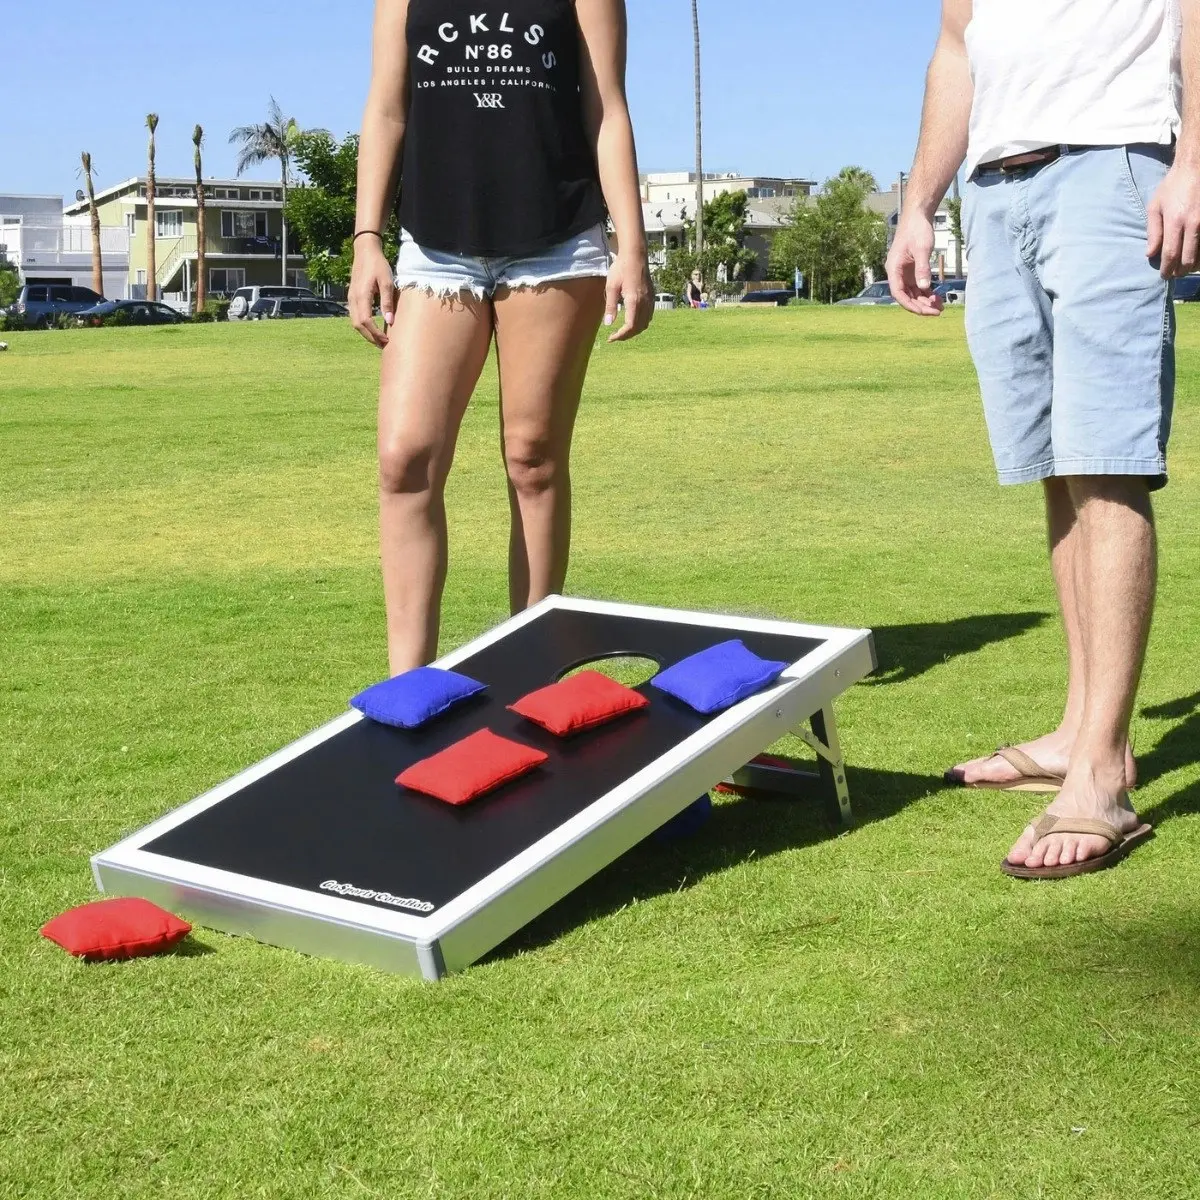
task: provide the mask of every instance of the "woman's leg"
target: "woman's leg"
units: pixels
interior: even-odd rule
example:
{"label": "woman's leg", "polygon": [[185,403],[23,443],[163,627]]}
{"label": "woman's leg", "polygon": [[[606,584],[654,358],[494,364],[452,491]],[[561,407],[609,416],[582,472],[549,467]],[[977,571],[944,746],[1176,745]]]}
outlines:
{"label": "woman's leg", "polygon": [[447,540],[444,493],[461,421],[488,354],[492,330],[492,307],[465,294],[451,301],[432,296],[419,289],[407,289],[398,294],[395,324],[383,353],[378,424],[381,546],[390,666],[394,675],[436,658],[441,598],[446,572]]}
{"label": "woman's leg", "polygon": [[495,299],[495,327],[501,383],[501,436],[508,479],[511,516],[510,559],[510,605],[515,613],[564,587],[570,548],[571,510],[569,459],[575,419],[592,349],[605,307],[605,281],[601,278],[584,278],[530,288],[502,289]]}

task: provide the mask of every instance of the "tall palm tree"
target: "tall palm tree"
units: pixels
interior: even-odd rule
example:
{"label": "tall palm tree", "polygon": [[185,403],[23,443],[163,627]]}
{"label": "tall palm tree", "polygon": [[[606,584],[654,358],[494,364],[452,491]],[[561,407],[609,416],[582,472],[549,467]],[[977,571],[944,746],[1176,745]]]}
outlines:
{"label": "tall palm tree", "polygon": [[91,229],[92,259],[92,290],[103,296],[103,271],[101,245],[101,229],[99,212],[96,203],[93,182],[92,160],[89,152],[84,151],[81,155],[81,162],[89,205]]}
{"label": "tall palm tree", "polygon": [[205,196],[202,171],[202,153],[201,148],[204,134],[201,125],[196,124],[193,134],[195,175],[196,179],[195,193],[197,208],[197,249],[196,272],[196,297],[194,313],[198,314],[203,311],[206,301],[206,219]]}
{"label": "tall palm tree", "polygon": [[155,168],[155,135],[159,120],[158,114],[151,113],[146,116],[146,125],[149,131],[147,191],[147,286],[146,298],[155,301],[158,297],[156,274],[156,221],[155,198],[156,181]]}
{"label": "tall palm tree", "polygon": [[287,285],[287,267],[288,257],[286,207],[290,177],[290,162],[297,138],[301,132],[295,119],[286,117],[273,95],[269,104],[266,122],[237,127],[230,133],[229,142],[240,146],[237,162],[237,175],[241,176],[247,168],[275,159],[280,165],[283,202],[281,251],[283,284]]}
{"label": "tall palm tree", "polygon": [[698,266],[702,256],[704,245],[703,222],[704,193],[702,127],[701,66],[701,48],[698,9],[698,0],[691,0],[694,47],[695,123],[696,163],[697,184],[696,189],[696,250]]}

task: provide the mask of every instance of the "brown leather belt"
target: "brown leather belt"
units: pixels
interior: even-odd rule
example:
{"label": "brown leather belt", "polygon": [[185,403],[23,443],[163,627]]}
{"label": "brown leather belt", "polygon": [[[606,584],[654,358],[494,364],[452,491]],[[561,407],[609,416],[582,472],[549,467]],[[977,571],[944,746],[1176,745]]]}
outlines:
{"label": "brown leather belt", "polygon": [[1010,156],[979,165],[976,169],[976,174],[1014,174],[1029,168],[1050,163],[1058,159],[1065,152],[1083,147],[1055,145]]}

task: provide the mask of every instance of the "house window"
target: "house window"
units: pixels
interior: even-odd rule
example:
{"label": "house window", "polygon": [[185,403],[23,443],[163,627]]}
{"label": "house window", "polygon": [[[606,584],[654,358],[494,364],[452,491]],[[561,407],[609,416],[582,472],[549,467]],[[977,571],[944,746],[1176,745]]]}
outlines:
{"label": "house window", "polygon": [[228,295],[245,286],[245,268],[218,268],[209,270],[209,291],[213,293],[223,293]]}
{"label": "house window", "polygon": [[279,193],[273,189],[250,189],[248,192],[248,198],[252,201],[278,201],[280,198]]}
{"label": "house window", "polygon": [[147,273],[145,269],[138,269],[136,272],[136,282],[138,285],[145,286],[147,279]]}
{"label": "house window", "polygon": [[222,212],[222,236],[228,238],[251,238],[267,236],[267,213],[262,211],[247,211],[226,210]]}
{"label": "house window", "polygon": [[125,218],[125,222],[127,230],[130,236],[134,235],[136,231],[136,214],[133,212],[127,212]]}
{"label": "house window", "polygon": [[175,237],[181,237],[183,233],[183,215],[181,210],[162,210],[156,212],[156,237],[160,238]]}

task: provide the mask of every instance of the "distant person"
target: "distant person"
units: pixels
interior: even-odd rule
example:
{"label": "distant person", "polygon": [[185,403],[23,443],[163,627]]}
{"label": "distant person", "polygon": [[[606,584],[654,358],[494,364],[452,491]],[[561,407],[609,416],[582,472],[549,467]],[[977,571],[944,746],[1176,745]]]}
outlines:
{"label": "distant person", "polygon": [[702,277],[700,271],[694,271],[687,282],[685,297],[688,304],[691,308],[698,309],[702,307],[704,296],[702,289]]}
{"label": "distant person", "polygon": [[[1200,39],[1200,7],[1175,0],[944,0],[941,34],[929,71],[920,143],[888,267],[892,295],[914,314],[936,316],[943,304],[930,290],[934,213],[965,156],[968,180],[962,209],[970,272],[966,321],[1001,484],[1043,483],[1053,566],[1069,654],[1068,698],[1059,728],[1019,746],[954,767],[946,777],[965,786],[1057,792],[1044,817],[1026,828],[1002,866],[1022,878],[1053,878],[1112,866],[1152,832],[1134,813],[1127,790],[1136,782],[1128,735],[1156,593],[1156,536],[1150,495],[1167,483],[1166,451],[1173,407],[1175,326],[1171,282],[1200,263],[1200,59],[1190,53],[1184,79],[1180,48]],[[1004,554],[1003,546],[981,546],[980,555]]]}
{"label": "distant person", "polygon": [[[623,300],[625,321],[609,341],[631,339],[648,327],[653,307],[633,134],[625,94],[627,24],[624,0],[508,0],[502,5],[470,5],[422,0],[376,0],[372,75],[359,146],[357,215],[350,306],[354,327],[383,350],[378,434],[382,559],[391,670],[398,673],[436,658],[442,593],[447,569],[447,530],[443,495],[462,418],[495,339],[501,387],[500,419],[510,504],[509,592],[514,612],[562,589],[567,571],[571,529],[570,452],[574,423],[598,326],[612,324]],[[385,259],[381,240],[399,188],[402,240],[395,267]],[[609,213],[620,241],[612,266],[604,225]],[[382,330],[372,317],[377,296],[383,313]]]}

